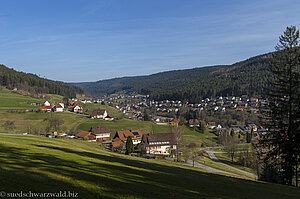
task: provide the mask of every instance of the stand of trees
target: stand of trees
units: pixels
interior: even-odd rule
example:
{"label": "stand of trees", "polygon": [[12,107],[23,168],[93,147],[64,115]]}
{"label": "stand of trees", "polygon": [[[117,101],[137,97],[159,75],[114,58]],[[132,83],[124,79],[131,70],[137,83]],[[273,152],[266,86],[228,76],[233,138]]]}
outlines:
{"label": "stand of trees", "polygon": [[45,93],[56,94],[72,98],[76,97],[76,93],[82,94],[84,92],[81,88],[70,85],[62,82],[50,80],[38,77],[37,75],[20,72],[16,71],[13,69],[8,68],[4,65],[0,65],[0,86],[2,86],[6,87],[10,89],[16,88],[24,90],[29,92],[32,94],[41,94]]}

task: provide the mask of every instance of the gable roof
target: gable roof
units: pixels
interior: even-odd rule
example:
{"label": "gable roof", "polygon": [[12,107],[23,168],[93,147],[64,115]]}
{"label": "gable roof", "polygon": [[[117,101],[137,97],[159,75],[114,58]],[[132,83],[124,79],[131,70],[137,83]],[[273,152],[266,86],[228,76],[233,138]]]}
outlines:
{"label": "gable roof", "polygon": [[110,133],[110,131],[108,127],[106,126],[93,126],[92,128],[91,126],[90,132],[93,132],[95,134],[99,134]]}
{"label": "gable roof", "polygon": [[76,136],[81,138],[96,139],[95,135],[91,132],[83,131],[82,131],[78,133],[77,132]]}
{"label": "gable roof", "polygon": [[55,107],[58,108],[63,108],[60,104],[56,104]]}
{"label": "gable roof", "polygon": [[121,139],[120,138],[116,138],[112,140],[112,146],[114,147],[118,147],[123,143]]}
{"label": "gable roof", "polygon": [[[158,133],[156,134],[147,134],[143,136],[143,144],[144,142],[145,146],[154,145],[161,145],[159,146],[166,145],[176,145],[175,133]],[[154,144],[149,144],[151,143],[156,143]]]}
{"label": "gable roof", "polygon": [[127,137],[131,136],[133,140],[136,139],[142,139],[143,134],[142,134],[141,130],[123,130],[121,131],[117,131],[115,137],[116,138],[118,137],[119,138],[123,141],[126,141],[127,139]]}
{"label": "gable roof", "polygon": [[107,111],[104,109],[96,109],[98,110],[93,110],[91,116],[104,115],[104,113]]}

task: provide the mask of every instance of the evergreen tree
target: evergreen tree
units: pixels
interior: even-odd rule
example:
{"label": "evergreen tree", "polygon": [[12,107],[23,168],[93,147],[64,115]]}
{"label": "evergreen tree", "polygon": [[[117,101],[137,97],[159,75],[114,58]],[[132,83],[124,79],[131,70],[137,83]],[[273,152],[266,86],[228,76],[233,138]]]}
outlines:
{"label": "evergreen tree", "polygon": [[144,121],[150,121],[151,119],[151,118],[145,109],[144,114]]}
{"label": "evergreen tree", "polygon": [[128,136],[126,143],[126,150],[125,154],[128,155],[132,153],[133,151],[134,153],[134,148],[132,138],[131,136]]}
{"label": "evergreen tree", "polygon": [[260,142],[261,146],[264,147],[263,153],[264,152],[263,177],[265,180],[277,182],[290,185],[297,185],[297,175],[298,170],[300,146],[300,69],[299,32],[294,25],[290,27],[287,27],[284,33],[279,39],[279,44],[274,48],[278,51],[273,56],[273,61],[269,70],[271,79],[268,91],[269,104],[267,113],[265,116],[265,124],[268,130]]}

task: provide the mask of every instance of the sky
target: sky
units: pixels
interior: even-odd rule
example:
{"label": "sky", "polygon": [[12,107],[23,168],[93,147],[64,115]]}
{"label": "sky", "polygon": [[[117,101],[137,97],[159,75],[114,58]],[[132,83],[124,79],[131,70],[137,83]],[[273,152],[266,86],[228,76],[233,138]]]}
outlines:
{"label": "sky", "polygon": [[165,71],[224,64],[231,64],[261,54],[273,51],[279,37],[287,26],[294,25],[300,28],[300,0],[253,0],[249,1],[231,0],[107,0],[0,0],[0,63],[16,70],[34,74],[54,80],[69,82],[87,82],[126,76],[145,75]]}

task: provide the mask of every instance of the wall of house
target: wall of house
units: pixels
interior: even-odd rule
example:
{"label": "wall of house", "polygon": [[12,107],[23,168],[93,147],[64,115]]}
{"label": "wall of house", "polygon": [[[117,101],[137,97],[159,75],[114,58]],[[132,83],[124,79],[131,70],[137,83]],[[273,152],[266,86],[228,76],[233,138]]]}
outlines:
{"label": "wall of house", "polygon": [[103,139],[106,138],[104,139],[110,138],[110,133],[105,133],[97,135],[96,134],[96,139]]}
{"label": "wall of house", "polygon": [[172,146],[170,145],[165,145],[163,146],[148,146],[150,147],[146,148],[146,152],[149,154],[159,154],[166,155],[170,155],[170,149],[172,149]]}
{"label": "wall of house", "polygon": [[140,139],[136,140],[134,139],[132,140],[134,145],[141,143],[141,140]]}

